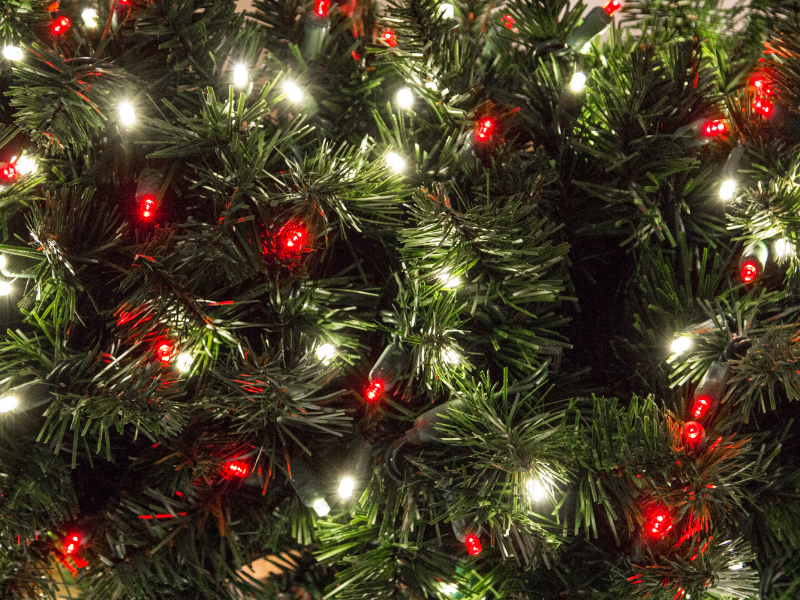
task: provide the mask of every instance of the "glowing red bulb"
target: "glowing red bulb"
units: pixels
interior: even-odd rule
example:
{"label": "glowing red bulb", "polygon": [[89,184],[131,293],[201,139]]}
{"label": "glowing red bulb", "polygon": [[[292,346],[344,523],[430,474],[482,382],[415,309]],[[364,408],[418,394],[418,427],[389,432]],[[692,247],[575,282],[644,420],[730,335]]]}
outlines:
{"label": "glowing red bulb", "polygon": [[316,0],[314,10],[316,14],[320,17],[327,17],[330,4],[330,0]]}
{"label": "glowing red bulb", "polygon": [[171,345],[167,343],[161,343],[156,349],[156,355],[159,360],[164,363],[167,363],[171,361],[173,352]]}
{"label": "glowing red bulb", "polygon": [[656,507],[650,514],[647,519],[645,526],[647,533],[658,539],[666,536],[673,527],[673,521],[672,517],[664,507]]}
{"label": "glowing red bulb", "polygon": [[702,418],[707,412],[711,406],[711,398],[706,395],[702,395],[695,398],[693,406],[691,410],[692,415],[697,419]]}
{"label": "glowing red bulb", "polygon": [[754,88],[757,94],[763,96],[771,96],[773,93],[771,85],[762,75],[756,75],[751,78],[750,83]]}
{"label": "glowing red bulb", "polygon": [[759,273],[759,266],[755,261],[748,260],[742,265],[740,273],[741,278],[743,282],[747,284],[751,283],[755,280]]}
{"label": "glowing red bulb", "polygon": [[466,537],[465,544],[469,555],[474,556],[479,555],[482,551],[482,546],[479,537],[473,534],[468,534]]}
{"label": "glowing red bulb", "polygon": [[484,118],[479,122],[478,127],[476,133],[476,137],[480,140],[484,141],[488,139],[493,131],[495,126],[494,122],[489,118]]}
{"label": "glowing red bulb", "polygon": [[6,182],[10,182],[16,179],[20,176],[20,170],[19,172],[17,161],[9,162],[0,169],[0,177]]}
{"label": "glowing red bulb", "polygon": [[704,434],[704,429],[702,425],[694,421],[686,423],[684,427],[686,441],[691,444],[701,442]]}
{"label": "glowing red bulb", "polygon": [[68,555],[74,554],[79,548],[81,539],[78,534],[72,534],[66,538],[63,548],[63,552]]}
{"label": "glowing red bulb", "polygon": [[144,218],[150,218],[154,214],[156,206],[156,201],[153,195],[147,195],[143,197],[141,205],[141,213]]}
{"label": "glowing red bulb", "polygon": [[707,137],[714,137],[720,135],[725,134],[727,129],[724,121],[720,120],[714,120],[705,123],[702,128],[703,134]]}
{"label": "glowing red bulb", "polygon": [[753,110],[757,113],[765,117],[771,116],[773,109],[773,105],[771,101],[764,97],[757,97],[753,102]]}
{"label": "glowing red bulb", "polygon": [[279,255],[284,258],[289,258],[296,257],[303,250],[308,236],[308,232],[302,224],[294,223],[290,223],[283,227],[278,234],[279,246]]}
{"label": "glowing red bulb", "polygon": [[503,23],[505,27],[509,29],[513,29],[515,22],[514,18],[511,15],[507,14],[503,16]]}
{"label": "glowing red bulb", "polygon": [[228,476],[234,476],[243,478],[247,476],[249,472],[249,465],[244,461],[231,461],[225,464],[225,474]]}
{"label": "glowing red bulb", "polygon": [[394,30],[388,29],[383,32],[382,37],[383,41],[390,47],[394,47],[397,46],[397,37]]}
{"label": "glowing red bulb", "polygon": [[55,35],[59,35],[65,32],[70,28],[71,24],[70,20],[65,16],[59,16],[51,25],[51,32]]}
{"label": "glowing red bulb", "polygon": [[365,392],[365,397],[368,402],[373,402],[380,398],[383,393],[385,386],[383,381],[377,379],[371,381]]}
{"label": "glowing red bulb", "polygon": [[619,9],[621,8],[622,4],[620,0],[610,0],[604,7],[605,12],[610,16]]}

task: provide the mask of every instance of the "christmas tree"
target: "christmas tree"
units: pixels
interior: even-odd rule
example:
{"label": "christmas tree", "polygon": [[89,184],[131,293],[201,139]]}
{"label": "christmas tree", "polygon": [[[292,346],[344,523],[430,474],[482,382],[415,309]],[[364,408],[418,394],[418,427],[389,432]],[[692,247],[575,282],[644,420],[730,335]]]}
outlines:
{"label": "christmas tree", "polygon": [[2,129],[0,133],[0,291],[4,296],[0,342],[0,597],[112,599],[441,599],[790,599],[800,594],[800,436],[793,420],[800,394],[800,1],[615,1],[593,8],[571,0],[393,0],[387,5],[365,0],[257,0],[246,11],[225,0],[2,0]]}

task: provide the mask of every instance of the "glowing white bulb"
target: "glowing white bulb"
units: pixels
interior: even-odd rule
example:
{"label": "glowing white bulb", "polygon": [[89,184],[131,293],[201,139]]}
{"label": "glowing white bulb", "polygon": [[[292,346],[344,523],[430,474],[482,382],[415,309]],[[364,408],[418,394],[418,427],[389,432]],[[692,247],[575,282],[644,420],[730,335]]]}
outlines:
{"label": "glowing white bulb", "polygon": [[736,562],[738,563],[734,563],[729,566],[729,570],[742,570],[744,566],[742,562]]}
{"label": "glowing white bulb", "polygon": [[405,87],[398,91],[397,96],[397,102],[398,106],[402,109],[408,109],[412,107],[413,101],[413,96],[412,92],[409,88]]}
{"label": "glowing white bulb", "polygon": [[671,349],[674,354],[681,354],[692,348],[693,344],[692,339],[687,336],[681,336],[675,339],[674,339],[671,345]]}
{"label": "glowing white bulb", "polygon": [[452,4],[443,2],[439,7],[438,11],[440,15],[445,19],[453,19],[455,15],[454,7]]}
{"label": "glowing white bulb", "polygon": [[405,167],[405,162],[402,157],[398,154],[394,152],[391,152],[386,155],[386,161],[388,166],[393,170],[399,173],[403,171]]}
{"label": "glowing white bulb", "polygon": [[27,155],[24,155],[16,159],[17,170],[23,175],[26,175],[35,172],[37,169],[37,162],[35,158]]}
{"label": "glowing white bulb", "polygon": [[719,191],[719,195],[722,200],[728,200],[732,198],[736,190],[736,181],[732,179],[726,179],[722,184]]}
{"label": "glowing white bulb", "polygon": [[442,284],[445,289],[451,289],[455,288],[459,286],[461,282],[461,278],[457,276],[452,275],[449,271],[444,270],[438,274],[437,277]]}
{"label": "glowing white bulb", "polygon": [[129,101],[123,101],[119,106],[119,112],[121,121],[125,126],[129,126],[134,124],[136,120],[136,115],[133,107]]}
{"label": "glowing white bulb", "polygon": [[538,476],[540,477],[530,476],[525,483],[526,493],[530,501],[538,502],[543,500],[550,494],[552,481],[545,476]]}
{"label": "glowing white bulb", "polygon": [[13,61],[20,61],[23,57],[23,53],[22,49],[16,46],[10,45],[6,45],[3,50],[3,56],[7,59]]}
{"label": "glowing white bulb", "polygon": [[176,358],[176,367],[179,371],[184,372],[188,372],[191,368],[194,361],[193,356],[189,353],[184,352],[179,354]]}
{"label": "glowing white bulb", "polygon": [[246,67],[241,64],[237,64],[234,70],[233,77],[234,86],[239,88],[243,87],[248,84],[249,79],[249,75]]}
{"label": "glowing white bulb", "polygon": [[575,72],[572,77],[569,85],[572,91],[577,92],[582,91],[585,87],[586,81],[587,79],[585,74],[581,72]]}
{"label": "glowing white bulb", "polygon": [[455,584],[449,583],[451,584],[441,584],[440,588],[442,593],[447,596],[454,596],[458,592],[458,588]]}
{"label": "glowing white bulb", "polygon": [[283,87],[289,101],[293,103],[297,103],[301,101],[303,97],[303,93],[296,83],[292,82],[286,82]]}
{"label": "glowing white bulb", "polygon": [[351,477],[348,476],[343,478],[340,482],[338,489],[338,494],[342,499],[346,499],[350,498],[355,488],[355,480]]}
{"label": "glowing white bulb", "polygon": [[10,294],[11,290],[11,286],[9,282],[7,281],[0,281],[0,296],[4,296]]}
{"label": "glowing white bulb", "polygon": [[336,348],[333,344],[327,343],[322,345],[317,348],[315,353],[318,360],[324,363],[328,363],[336,354]]}
{"label": "glowing white bulb", "polygon": [[774,250],[778,258],[785,258],[794,253],[795,250],[793,245],[787,240],[782,238],[778,238],[774,243]]}
{"label": "glowing white bulb", "polygon": [[91,8],[86,8],[88,9],[83,10],[81,15],[84,22],[85,26],[89,28],[93,28],[97,26],[97,22],[98,14],[96,10]]}
{"label": "glowing white bulb", "polygon": [[328,504],[324,498],[317,498],[313,503],[312,507],[315,511],[319,517],[323,517],[330,513],[330,508]]}
{"label": "glowing white bulb", "polygon": [[454,365],[459,363],[461,358],[458,352],[454,348],[450,347],[445,347],[442,352],[442,357],[445,363]]}
{"label": "glowing white bulb", "polygon": [[0,412],[8,412],[15,409],[18,405],[18,399],[13,396],[7,396],[0,398]]}

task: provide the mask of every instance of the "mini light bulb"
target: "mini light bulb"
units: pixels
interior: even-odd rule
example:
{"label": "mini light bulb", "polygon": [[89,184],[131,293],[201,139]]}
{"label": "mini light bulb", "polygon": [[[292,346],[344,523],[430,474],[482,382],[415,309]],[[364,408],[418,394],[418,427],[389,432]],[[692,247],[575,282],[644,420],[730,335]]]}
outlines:
{"label": "mini light bulb", "polygon": [[691,338],[687,336],[680,336],[673,341],[671,345],[671,349],[673,354],[681,354],[687,351],[692,348],[693,342]]}
{"label": "mini light bulb", "polygon": [[0,281],[0,296],[5,296],[9,294],[10,294],[12,287],[11,289],[11,284],[7,281]]}
{"label": "mini light bulb", "polygon": [[246,86],[249,80],[249,76],[247,68],[242,64],[237,64],[234,70],[233,77],[234,87],[241,88]]}
{"label": "mini light bulb", "polygon": [[450,347],[445,347],[442,351],[442,357],[443,361],[451,365],[455,365],[459,363],[461,358],[458,352],[454,348]]}
{"label": "mini light bulb", "polygon": [[11,395],[0,398],[0,412],[5,413],[14,410],[18,405],[18,399]]}
{"label": "mini light bulb", "polygon": [[85,25],[88,28],[93,28],[97,26],[98,13],[95,9],[91,8],[87,8],[82,11],[81,15]]}
{"label": "mini light bulb", "polygon": [[336,353],[336,348],[333,344],[327,343],[318,347],[315,352],[316,356],[319,361],[327,364],[335,357]]}
{"label": "mini light bulb", "polygon": [[284,85],[284,90],[290,102],[294,103],[298,103],[302,100],[303,96],[302,90],[293,82],[286,82]]}
{"label": "mini light bulb", "polygon": [[452,4],[444,2],[440,4],[438,11],[440,16],[445,19],[453,19],[455,15],[455,10]]}
{"label": "mini light bulb", "polygon": [[355,481],[351,476],[347,476],[342,478],[339,484],[338,491],[340,498],[345,499],[349,499],[351,496],[355,488]]}
{"label": "mini light bulb", "polygon": [[737,562],[732,564],[727,568],[730,570],[741,570],[744,568],[744,564],[741,562]]}
{"label": "mini light bulb", "polygon": [[397,96],[397,102],[398,106],[402,109],[410,109],[413,103],[413,96],[412,92],[409,88],[405,87],[398,91]]}
{"label": "mini light bulb", "polygon": [[774,250],[777,258],[785,258],[793,254],[795,250],[793,244],[787,240],[783,238],[778,238],[774,243]]}
{"label": "mini light bulb", "polygon": [[722,184],[719,191],[719,195],[722,200],[730,200],[733,196],[736,190],[736,181],[732,179],[726,179]]}
{"label": "mini light bulb", "polygon": [[319,517],[323,517],[330,513],[330,508],[328,504],[324,498],[317,498],[313,503],[312,507],[315,511]]}
{"label": "mini light bulb", "polygon": [[457,276],[452,275],[450,271],[446,270],[442,270],[437,276],[437,278],[445,289],[453,289],[457,287],[461,284],[461,278]]}
{"label": "mini light bulb", "polygon": [[450,583],[448,584],[441,584],[440,589],[442,594],[448,596],[454,596],[458,591],[458,587],[454,584]]}
{"label": "mini light bulb", "polygon": [[8,60],[15,61],[20,61],[23,57],[23,53],[22,49],[16,46],[10,45],[6,45],[3,50],[3,56]]}
{"label": "mini light bulb", "polygon": [[16,160],[17,169],[21,175],[26,175],[32,173],[36,171],[38,167],[36,159],[33,156],[23,155]]}
{"label": "mini light bulb", "polygon": [[398,154],[394,152],[391,152],[386,155],[386,161],[388,166],[393,170],[398,173],[403,171],[405,167],[405,162],[402,157]]}
{"label": "mini light bulb", "polygon": [[184,372],[188,372],[191,368],[194,361],[193,356],[189,353],[184,352],[179,354],[176,359],[176,367],[179,371]]}
{"label": "mini light bulb", "polygon": [[552,481],[548,478],[544,476],[530,476],[525,483],[525,489],[527,497],[532,501],[537,502],[541,501],[547,498],[551,490]]}
{"label": "mini light bulb", "polygon": [[136,116],[134,108],[131,103],[127,101],[123,101],[119,106],[119,112],[121,121],[123,125],[128,126],[133,125],[136,121]]}
{"label": "mini light bulb", "polygon": [[570,87],[573,92],[578,92],[582,91],[585,87],[586,82],[587,78],[585,74],[579,71],[574,73],[571,79],[570,83]]}

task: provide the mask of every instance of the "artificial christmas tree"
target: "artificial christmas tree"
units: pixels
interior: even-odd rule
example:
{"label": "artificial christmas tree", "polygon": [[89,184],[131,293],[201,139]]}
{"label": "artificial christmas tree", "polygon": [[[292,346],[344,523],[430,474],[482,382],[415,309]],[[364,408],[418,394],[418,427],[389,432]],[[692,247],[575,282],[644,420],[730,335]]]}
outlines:
{"label": "artificial christmas tree", "polygon": [[410,599],[574,598],[794,598],[800,588],[800,471],[795,401],[799,400],[800,184],[800,3],[757,0],[731,8],[715,2],[612,1],[594,9],[566,0],[371,3],[257,0],[246,14],[225,0],[2,0],[2,124],[0,157],[4,334],[0,335],[0,597],[71,597],[93,599],[253,598]]}

